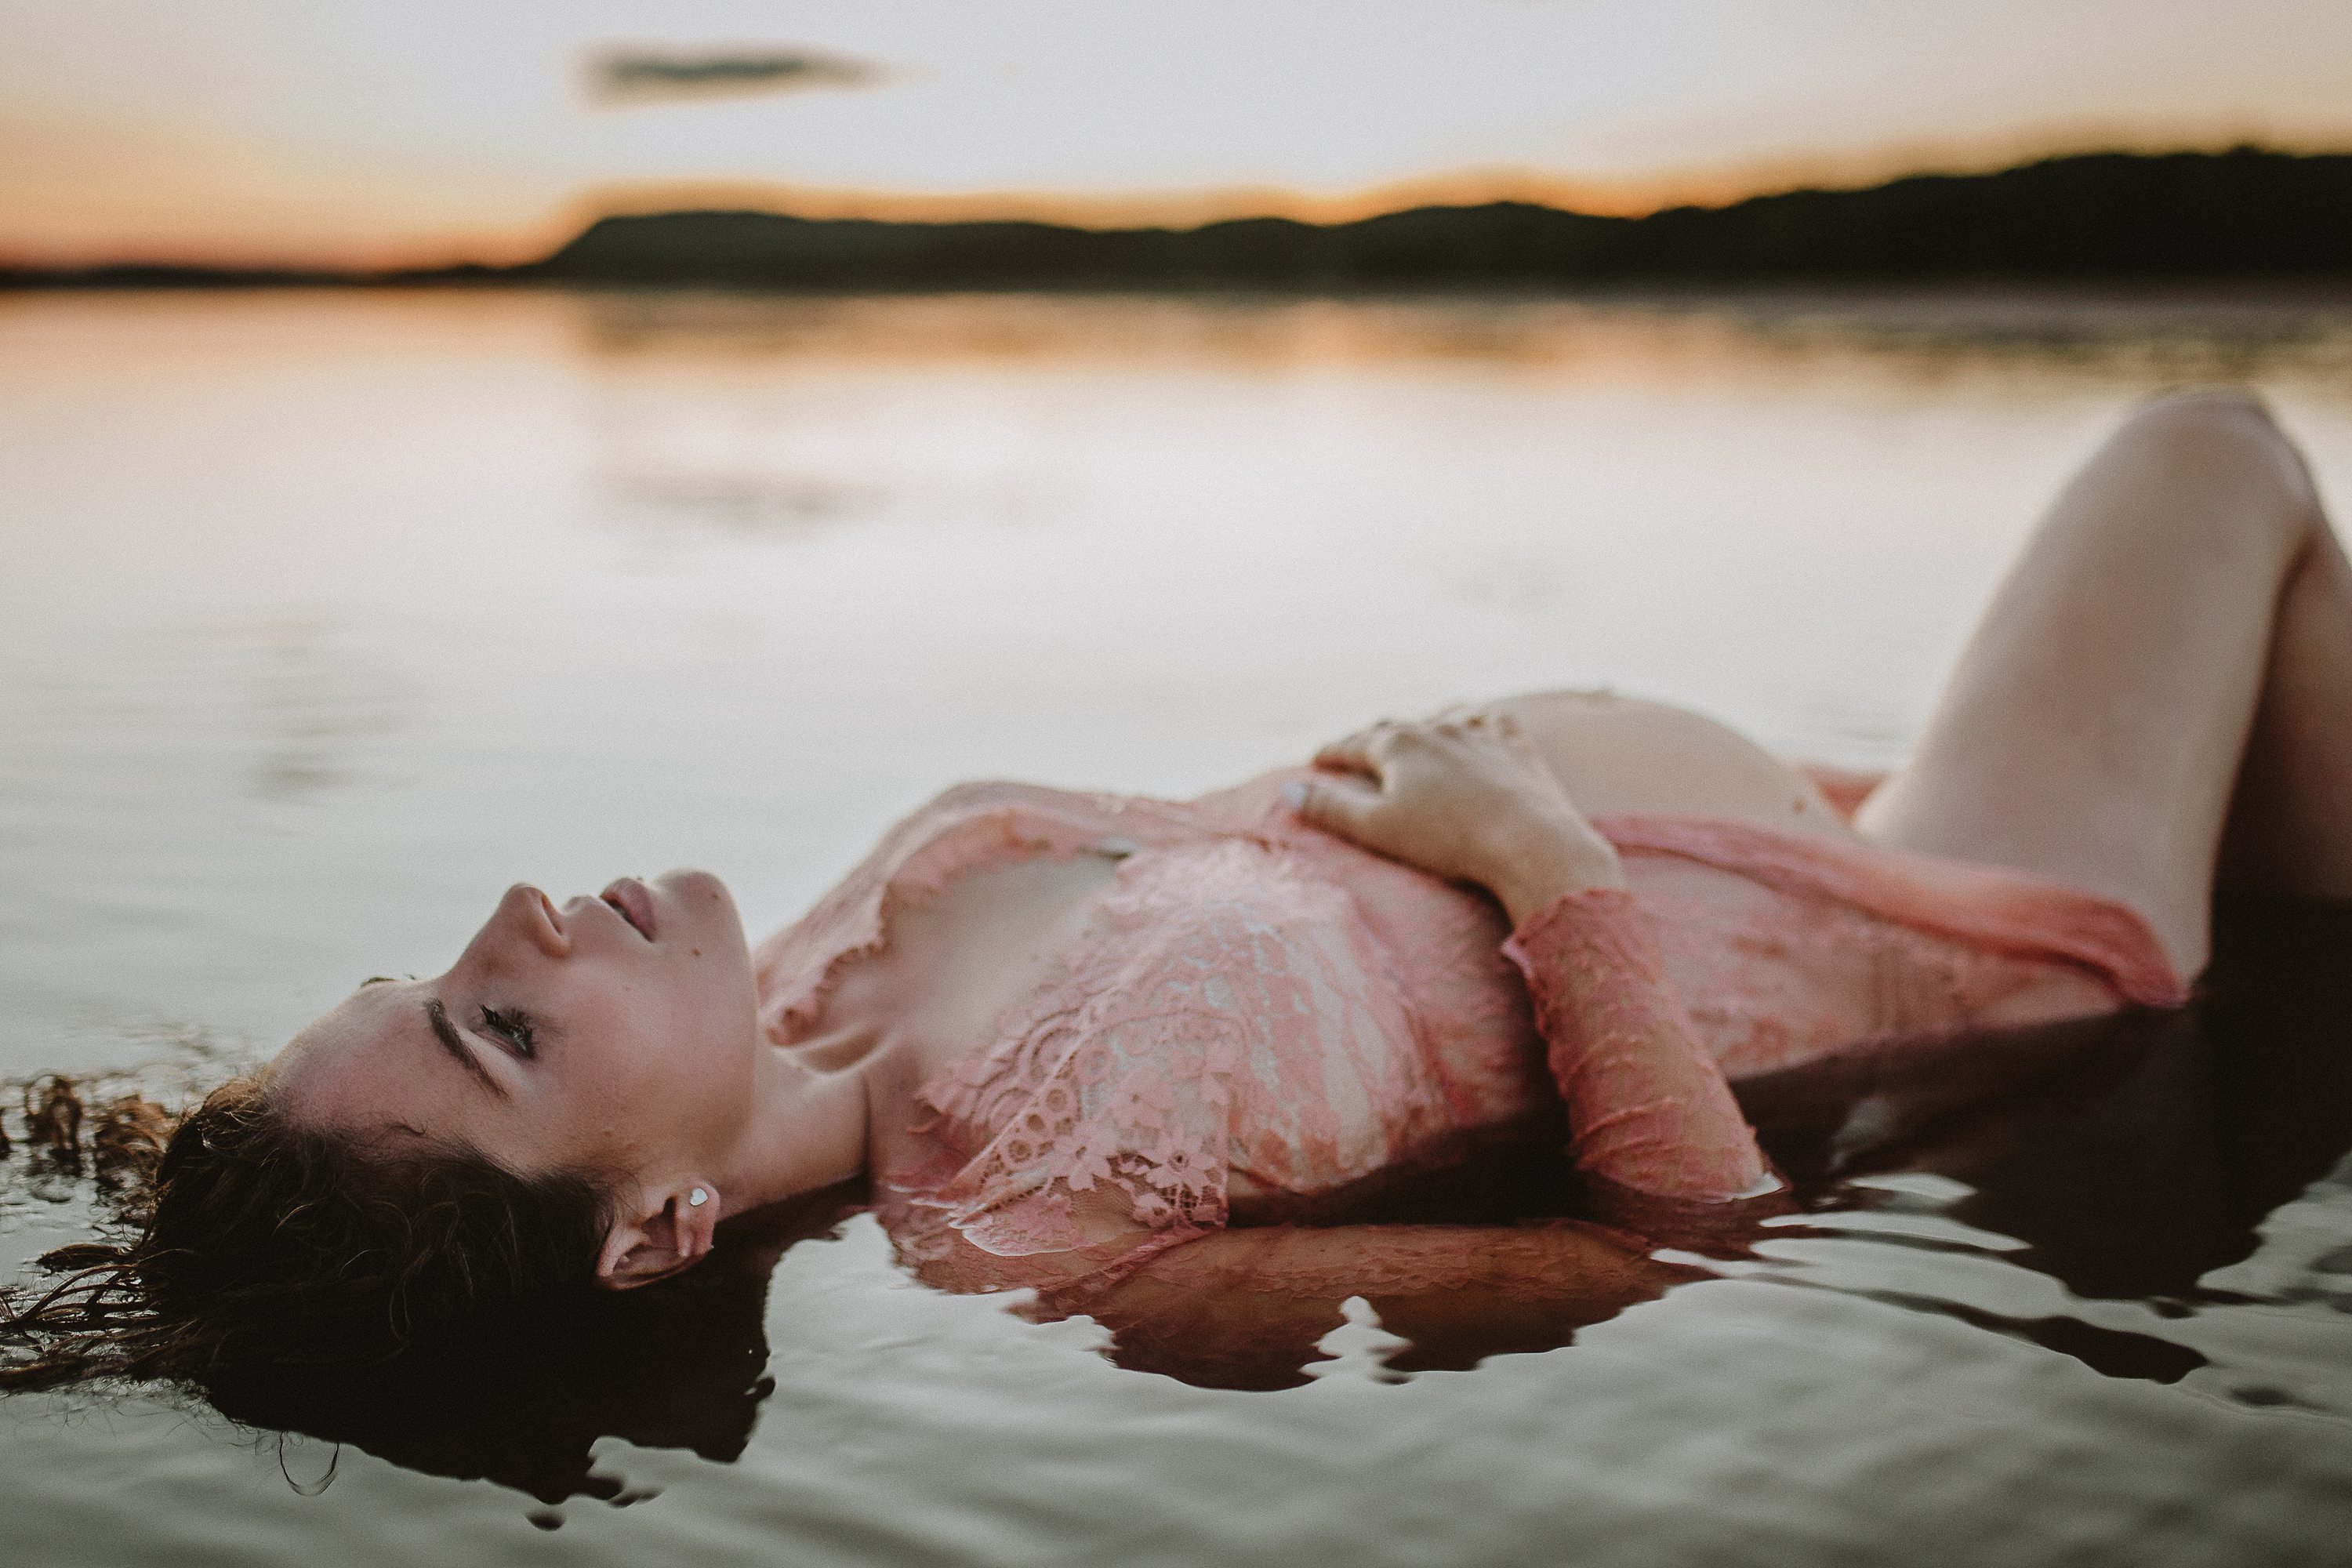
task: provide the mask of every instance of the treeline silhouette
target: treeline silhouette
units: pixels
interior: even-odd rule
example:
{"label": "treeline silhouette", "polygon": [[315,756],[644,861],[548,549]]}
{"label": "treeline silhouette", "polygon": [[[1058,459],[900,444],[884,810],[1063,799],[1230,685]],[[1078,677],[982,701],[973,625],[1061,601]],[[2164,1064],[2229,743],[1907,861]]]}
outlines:
{"label": "treeline silhouette", "polygon": [[[711,285],[781,289],[1244,288],[1300,290],[1469,287],[1554,288],[1657,281],[2009,279],[2107,281],[2352,276],[2352,154],[2300,155],[2246,147],[2221,153],[2097,153],[2054,158],[1982,175],[1917,175],[1864,189],[1789,191],[1717,208],[1680,207],[1627,219],[1519,203],[1423,207],[1333,226],[1260,217],[1187,228],[1089,229],[1024,220],[934,223],[810,219],[759,211],[687,211],[602,218],[543,261],[507,268],[468,268],[373,276],[351,281],[556,282],[603,285]],[[320,273],[222,273],[147,266],[69,275],[80,283],[320,281]]]}
{"label": "treeline silhouette", "polygon": [[580,281],[740,284],[776,287],[1256,286],[1297,289],[1778,279],[2132,279],[2352,274],[2352,155],[2297,156],[2248,149],[2219,154],[2096,154],[2054,159],[1984,175],[1918,175],[1867,189],[1779,193],[1717,209],[1680,207],[1637,218],[1601,216],[1519,203],[1419,208],[1329,226],[1265,217],[1188,228],[1090,230],[1033,222],[912,223],[807,219],[755,212],[685,212],[603,219],[531,271],[541,277]]}

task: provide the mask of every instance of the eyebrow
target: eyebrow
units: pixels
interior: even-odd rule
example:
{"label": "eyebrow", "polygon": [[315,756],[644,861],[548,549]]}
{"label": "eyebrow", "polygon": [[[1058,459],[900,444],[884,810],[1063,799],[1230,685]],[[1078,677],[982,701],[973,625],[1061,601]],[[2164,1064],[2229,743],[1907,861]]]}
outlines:
{"label": "eyebrow", "polygon": [[463,1043],[440,1001],[436,998],[426,1000],[423,1005],[434,1033],[444,1048],[487,1088],[502,1099],[510,1098],[508,1091]]}

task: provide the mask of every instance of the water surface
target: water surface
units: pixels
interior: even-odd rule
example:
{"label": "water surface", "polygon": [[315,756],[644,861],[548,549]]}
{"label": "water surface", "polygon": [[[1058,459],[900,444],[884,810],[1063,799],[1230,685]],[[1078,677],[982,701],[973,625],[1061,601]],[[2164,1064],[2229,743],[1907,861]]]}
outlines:
{"label": "water surface", "polygon": [[[2124,408],[2166,381],[2229,375],[2262,384],[2339,498],[2352,486],[2352,307],[2315,300],[1810,299],[1299,302],[998,298],[781,300],[716,296],[298,293],[0,299],[0,1078],[257,1056],[370,973],[436,971],[510,880],[566,893],[684,862],[727,874],[757,935],[797,914],[897,816],[952,780],[991,775],[1181,795],[1288,760],[1367,719],[1541,684],[1603,684],[1700,705],[1784,751],[1864,765],[1896,758],[2036,507]],[[1343,1331],[1305,1388],[1233,1394],[1117,1369],[1087,1322],[1045,1326],[905,1283],[869,1220],[786,1252],[765,1295],[714,1289],[701,1404],[550,1437],[601,1479],[566,1502],[563,1462],[481,1471],[447,1451],[380,1454],[251,1430],[165,1400],[0,1405],[0,1517],[28,1560],[353,1563],[498,1551],[519,1561],[1066,1562],[2320,1562],[2352,1527],[2352,1110],[2336,1064],[2352,1054],[2352,933],[2316,911],[2256,910],[2240,921],[2242,976],[2200,1015],[2052,1043],[1960,1108],[1927,1101],[1951,1073],[1782,1084],[1766,1111],[1831,1211],[1562,1348],[1393,1380],[1370,1328]],[[0,1264],[75,1235],[84,1192],[16,1158],[0,1213]]]}

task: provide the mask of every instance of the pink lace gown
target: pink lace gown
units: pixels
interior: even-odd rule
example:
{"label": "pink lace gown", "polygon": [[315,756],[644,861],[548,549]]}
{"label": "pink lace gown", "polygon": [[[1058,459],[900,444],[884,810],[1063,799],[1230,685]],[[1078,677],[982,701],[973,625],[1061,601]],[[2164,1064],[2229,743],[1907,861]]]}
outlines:
{"label": "pink lace gown", "polygon": [[1382,1176],[1444,1167],[1482,1142],[1567,1116],[1576,1162],[1599,1190],[1672,1203],[1727,1200],[1756,1188],[1766,1169],[1726,1080],[1906,1037],[2182,1002],[2186,992],[2143,920],[2117,903],[2022,873],[1735,821],[1625,816],[1595,820],[1623,858],[1629,889],[1564,898],[1511,933],[1492,900],[1300,825],[1277,802],[1282,773],[1187,804],[993,784],[954,788],[899,825],[843,884],[758,952],[765,1028],[785,1047],[817,1034],[843,968],[888,943],[893,915],[981,867],[1092,852],[1119,858],[1052,972],[945,1073],[880,1113],[911,1134],[873,1175],[877,1209],[904,1261],[929,1282],[962,1291],[1030,1286],[1065,1310],[1222,1227],[1314,1213],[1317,1201]]}

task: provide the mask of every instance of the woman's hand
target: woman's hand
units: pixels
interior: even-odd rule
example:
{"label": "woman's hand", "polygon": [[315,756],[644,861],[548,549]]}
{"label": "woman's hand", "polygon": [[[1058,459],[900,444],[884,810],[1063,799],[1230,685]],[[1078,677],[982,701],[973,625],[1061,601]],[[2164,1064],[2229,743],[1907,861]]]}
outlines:
{"label": "woman's hand", "polygon": [[1305,820],[1362,847],[1438,876],[1482,885],[1502,903],[1515,926],[1565,893],[1624,885],[1616,853],[1570,802],[1556,777],[1522,741],[1507,715],[1471,709],[1417,723],[1383,722],[1326,747],[1314,759],[1323,775],[1286,786],[1286,798]]}

